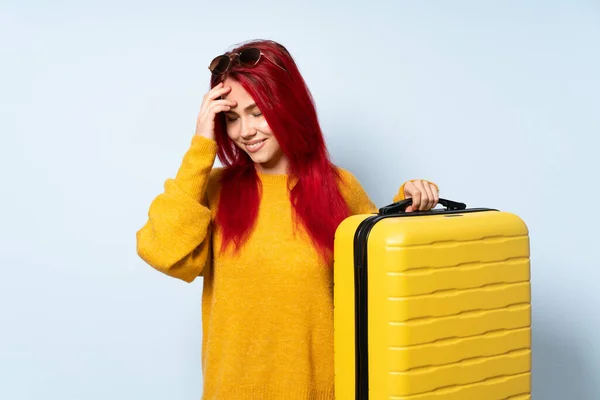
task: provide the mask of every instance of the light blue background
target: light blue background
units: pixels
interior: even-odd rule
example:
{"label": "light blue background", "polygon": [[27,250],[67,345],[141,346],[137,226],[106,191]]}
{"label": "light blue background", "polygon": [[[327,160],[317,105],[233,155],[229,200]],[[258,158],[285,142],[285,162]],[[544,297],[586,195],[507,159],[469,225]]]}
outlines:
{"label": "light blue background", "polygon": [[598,234],[600,99],[600,3],[596,1],[418,1],[274,2],[256,1],[170,2],[169,7],[152,1],[38,2],[2,2],[0,9],[0,133],[0,263],[0,398],[8,400],[35,399],[199,399],[202,389],[201,366],[200,280],[188,285],[155,272],[135,255],[135,233],[144,222],[149,204],[162,189],[163,180],[174,175],[192,137],[202,96],[208,87],[208,62],[235,43],[254,38],[271,38],[282,42],[294,55],[312,91],[334,161],[356,173],[378,206],[388,204],[404,179],[429,178],[440,184],[443,196],[477,206],[495,207],[519,214],[531,229],[533,298],[534,392],[535,400],[590,400],[600,398],[600,273]]}

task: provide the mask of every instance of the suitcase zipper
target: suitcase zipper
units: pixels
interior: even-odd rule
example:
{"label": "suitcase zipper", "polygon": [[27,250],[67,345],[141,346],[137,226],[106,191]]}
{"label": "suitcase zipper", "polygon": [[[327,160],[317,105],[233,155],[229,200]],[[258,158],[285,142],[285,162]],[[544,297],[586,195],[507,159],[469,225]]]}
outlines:
{"label": "suitcase zipper", "polygon": [[369,234],[372,228],[377,222],[386,217],[378,216],[373,216],[367,218],[361,222],[356,231],[354,241],[355,289],[355,388],[356,400],[368,400],[369,394],[368,351],[368,293],[367,242]]}

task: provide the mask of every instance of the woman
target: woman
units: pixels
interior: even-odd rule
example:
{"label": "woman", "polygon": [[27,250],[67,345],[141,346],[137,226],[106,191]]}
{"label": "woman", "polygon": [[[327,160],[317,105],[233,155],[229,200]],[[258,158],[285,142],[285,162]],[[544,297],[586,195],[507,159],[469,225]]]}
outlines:
{"label": "woman", "polygon": [[[374,213],[377,209],[354,176],[330,162],[310,93],[289,52],[280,44],[270,41],[253,41],[214,59],[209,68],[212,72],[211,89],[204,97],[197,121],[196,132],[175,178],[166,180],[164,190],[150,205],[148,222],[137,233],[138,255],[156,269],[170,276],[190,282],[200,275],[204,282],[202,313],[203,343],[204,399],[232,400],[257,399],[334,399],[332,257],[335,229],[343,219],[353,214]],[[414,209],[425,210],[434,207],[438,199],[437,187],[430,182],[417,180],[403,184],[393,201],[412,196]],[[224,168],[212,168],[217,155]]]}

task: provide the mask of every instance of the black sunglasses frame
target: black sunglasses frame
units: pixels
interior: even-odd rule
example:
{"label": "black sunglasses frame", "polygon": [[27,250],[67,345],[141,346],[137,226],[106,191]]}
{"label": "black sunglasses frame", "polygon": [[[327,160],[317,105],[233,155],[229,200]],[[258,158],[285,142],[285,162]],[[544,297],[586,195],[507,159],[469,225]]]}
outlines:
{"label": "black sunglasses frame", "polygon": [[[281,66],[272,60],[258,48],[247,48],[237,53],[228,53],[215,57],[210,63],[208,68],[214,76],[222,75],[229,71],[235,62],[245,67],[255,67],[260,61],[264,57],[283,70],[286,71],[284,67]],[[220,66],[224,63],[227,63],[223,66]]]}

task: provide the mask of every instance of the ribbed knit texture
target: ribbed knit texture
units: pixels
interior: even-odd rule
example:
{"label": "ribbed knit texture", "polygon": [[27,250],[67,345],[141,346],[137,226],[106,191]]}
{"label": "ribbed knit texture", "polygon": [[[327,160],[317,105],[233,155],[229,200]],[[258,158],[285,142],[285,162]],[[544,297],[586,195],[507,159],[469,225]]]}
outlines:
{"label": "ribbed knit texture", "polygon": [[[294,229],[286,175],[260,175],[262,194],[256,226],[239,255],[217,253],[221,243],[219,232],[211,223],[215,217],[219,188],[218,180],[220,169],[212,167],[216,154],[216,142],[195,135],[175,179],[165,181],[165,190],[151,204],[147,222],[137,233],[138,254],[149,264],[165,274],[190,282],[201,273],[204,277],[203,302],[202,306],[203,334],[204,400],[334,400],[333,331],[333,294],[332,267],[324,265],[302,228]],[[340,169],[343,178],[341,184],[342,192],[353,214],[376,212],[376,208],[359,183],[348,171]],[[394,200],[404,198],[401,189]]]}

